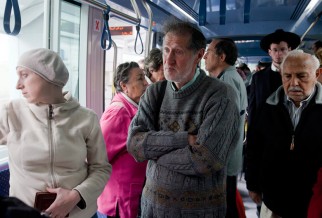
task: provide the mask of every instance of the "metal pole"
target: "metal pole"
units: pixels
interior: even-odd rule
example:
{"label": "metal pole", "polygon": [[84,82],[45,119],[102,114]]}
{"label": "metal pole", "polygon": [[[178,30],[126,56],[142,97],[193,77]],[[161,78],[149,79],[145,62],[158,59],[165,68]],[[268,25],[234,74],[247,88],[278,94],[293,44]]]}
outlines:
{"label": "metal pole", "polygon": [[301,41],[303,41],[303,40],[306,35],[315,25],[319,20],[322,14],[322,10],[317,16],[315,20],[315,21],[312,22],[312,23],[304,33],[301,38]]}
{"label": "metal pole", "polygon": [[149,18],[148,32],[147,32],[145,44],[145,49],[146,47],[144,55],[145,59],[147,57],[151,47],[151,42],[152,30],[153,16],[152,11],[150,7],[146,2],[146,0],[142,0],[142,2],[148,14]]}
{"label": "metal pole", "polygon": [[[96,8],[105,10],[107,9],[107,5],[95,0],[75,0],[81,3],[87,4],[91,6],[96,7]],[[139,23],[140,20],[122,12],[116,10],[112,8],[111,7],[111,12],[112,12],[127,19],[137,23]]]}

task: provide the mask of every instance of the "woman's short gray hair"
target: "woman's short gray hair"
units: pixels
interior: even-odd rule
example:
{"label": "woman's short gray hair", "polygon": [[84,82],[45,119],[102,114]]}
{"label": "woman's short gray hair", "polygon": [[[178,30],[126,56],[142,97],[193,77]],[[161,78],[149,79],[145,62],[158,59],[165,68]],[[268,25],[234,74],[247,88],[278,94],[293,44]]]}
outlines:
{"label": "woman's short gray hair", "polygon": [[127,83],[128,83],[130,76],[130,71],[134,68],[139,68],[139,67],[138,63],[134,62],[126,62],[124,63],[123,63],[118,66],[114,75],[114,80],[113,78],[114,84],[114,86],[116,90],[116,92],[121,92],[123,91],[121,86],[120,83],[122,82],[126,84]]}

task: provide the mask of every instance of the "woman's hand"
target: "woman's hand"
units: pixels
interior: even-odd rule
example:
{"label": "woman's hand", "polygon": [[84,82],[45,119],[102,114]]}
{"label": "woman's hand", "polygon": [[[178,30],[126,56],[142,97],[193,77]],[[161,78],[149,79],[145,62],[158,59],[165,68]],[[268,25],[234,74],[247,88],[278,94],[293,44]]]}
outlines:
{"label": "woman's hand", "polygon": [[77,204],[81,199],[80,194],[75,190],[71,190],[60,188],[47,188],[47,191],[52,193],[56,193],[57,195],[56,199],[55,200],[45,212],[51,217],[58,218],[64,218]]}

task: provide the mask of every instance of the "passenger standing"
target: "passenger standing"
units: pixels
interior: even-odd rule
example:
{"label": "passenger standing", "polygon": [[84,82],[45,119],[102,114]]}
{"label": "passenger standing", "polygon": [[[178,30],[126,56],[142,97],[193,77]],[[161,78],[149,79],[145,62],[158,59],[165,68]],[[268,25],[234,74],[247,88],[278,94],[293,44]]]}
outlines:
{"label": "passenger standing", "polygon": [[144,61],[145,63],[145,61],[144,57],[143,59],[141,59],[138,61],[137,62],[140,68],[141,69],[142,69],[145,75],[145,78],[148,84],[152,84],[153,83],[150,79],[149,76],[149,72],[146,72]]}
{"label": "passenger standing", "polygon": [[310,199],[312,195],[312,188],[317,179],[318,170],[322,165],[322,140],[320,128],[322,121],[322,87],[320,83],[317,83],[317,70],[319,66],[317,58],[300,50],[295,50],[289,52],[280,66],[282,77],[283,86],[279,87],[266,101],[264,105],[258,113],[257,119],[254,122],[253,127],[249,132],[246,153],[247,164],[246,168],[247,188],[252,199],[258,203],[263,199],[261,213],[261,217],[306,218]]}
{"label": "passenger standing", "polygon": [[152,82],[153,83],[160,81],[165,80],[164,73],[162,56],[162,52],[161,50],[157,48],[153,48],[149,53],[148,57],[145,60],[145,70],[147,75]]}
{"label": "passenger standing", "polygon": [[322,82],[322,43],[321,41],[317,41],[313,43],[312,48],[313,51],[316,56],[319,60],[320,61],[319,76],[317,79],[321,84]]}
{"label": "passenger standing", "polygon": [[262,58],[259,62],[258,60],[258,64],[257,64],[254,72],[253,73],[253,74],[259,71],[261,71],[265,69],[267,68],[265,67],[270,67],[271,65],[272,64],[270,59],[266,58]]}
{"label": "passenger standing", "polygon": [[[271,66],[259,71],[253,75],[251,84],[249,88],[248,95],[248,109],[247,124],[248,128],[247,133],[247,141],[245,146],[246,148],[249,140],[248,134],[253,127],[253,121],[255,121],[257,113],[266,100],[282,83],[280,72],[280,65],[283,59],[287,54],[290,51],[297,48],[300,43],[300,37],[295,34],[290,32],[286,32],[282,29],[278,29],[273,33],[269,34],[262,38],[260,45],[261,49],[268,53],[272,60]],[[261,203],[257,201],[257,207],[259,212]]]}
{"label": "passenger standing", "polygon": [[251,84],[252,74],[249,68],[246,63],[241,63],[236,67],[237,69],[237,71],[240,75],[242,72],[245,76],[245,78],[243,78],[246,88]]}
{"label": "passenger standing", "polygon": [[109,177],[111,167],[107,160],[104,141],[96,114],[92,111],[83,107],[68,93],[63,93],[62,90],[68,79],[69,73],[60,57],[53,51],[41,48],[27,51],[19,58],[16,70],[18,75],[18,80],[16,88],[20,90],[25,98],[12,101],[0,108],[0,144],[8,146],[9,156],[10,184],[10,195],[18,198],[30,206],[34,206],[36,192],[49,192],[57,195],[53,203],[44,211],[51,217],[65,217],[69,212],[69,217],[86,218],[91,217],[96,213],[97,207],[96,200],[102,191]]}
{"label": "passenger standing", "polygon": [[210,76],[217,78],[232,86],[237,96],[234,102],[238,105],[239,115],[238,123],[239,123],[237,138],[235,148],[234,150],[229,158],[227,169],[227,184],[226,188],[227,196],[227,209],[226,218],[239,218],[236,202],[237,180],[237,175],[241,172],[242,166],[242,153],[243,149],[244,127],[247,104],[247,94],[244,82],[234,66],[238,55],[238,50],[233,40],[220,38],[218,39],[213,39],[208,48],[204,56],[206,68]]}
{"label": "passenger standing", "polygon": [[316,54],[320,52],[321,54],[322,52],[322,41],[318,41],[320,40],[316,41],[312,44],[312,49],[314,54]]}
{"label": "passenger standing", "polygon": [[287,54],[290,50],[296,49],[300,42],[300,37],[295,34],[290,32],[286,32],[281,29],[279,29],[272,33],[267,35],[261,40],[260,45],[263,50],[268,53],[272,60],[271,68],[270,66],[261,71],[253,75],[249,93],[248,120],[248,125],[251,129],[253,119],[255,119],[258,110],[260,105],[264,104],[266,100],[282,83],[280,72],[280,65],[283,59]]}
{"label": "passenger standing", "polygon": [[[172,21],[164,25],[163,58],[164,71],[167,81],[150,85],[141,100],[138,112],[131,123],[127,144],[129,152],[139,161],[149,160],[147,169],[146,182],[143,190],[141,203],[142,217],[167,217],[172,218],[183,217],[187,218],[194,217],[224,217],[226,212],[226,171],[227,159],[235,145],[233,139],[238,129],[239,112],[235,101],[236,95],[231,87],[216,79],[208,77],[196,67],[203,57],[206,45],[206,40],[201,31],[191,23],[180,21]],[[163,89],[164,98],[160,98]]]}
{"label": "passenger standing", "polygon": [[137,163],[131,155],[127,152],[126,143],[129,125],[137,110],[140,98],[148,85],[146,81],[142,70],[136,62],[126,62],[118,66],[114,78],[114,84],[117,93],[113,98],[110,105],[106,109],[101,118],[100,122],[106,145],[107,155],[113,169],[110,180],[107,183],[103,192],[98,199],[98,211],[108,217],[137,218],[139,202],[145,178],[146,166],[147,162]]}

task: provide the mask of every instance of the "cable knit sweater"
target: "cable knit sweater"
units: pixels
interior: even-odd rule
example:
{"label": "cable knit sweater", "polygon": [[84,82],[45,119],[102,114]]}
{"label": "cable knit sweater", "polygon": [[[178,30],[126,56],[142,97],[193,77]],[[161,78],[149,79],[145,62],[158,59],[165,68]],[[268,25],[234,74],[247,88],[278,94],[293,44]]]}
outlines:
{"label": "cable knit sweater", "polygon": [[[131,124],[127,143],[128,151],[139,161],[149,160],[148,164],[146,184],[143,191],[141,201],[142,217],[210,217],[224,217],[226,209],[225,184],[227,157],[233,148],[235,136],[239,125],[238,120],[239,115],[235,100],[236,96],[232,88],[216,79],[208,77],[202,71],[194,83],[184,90],[174,91],[168,81],[160,110],[157,109],[157,100],[160,89],[161,83],[151,85],[141,99],[139,109]],[[188,133],[197,135],[196,145],[190,146],[188,142]],[[158,119],[155,115],[156,111],[160,111]],[[158,126],[158,132],[154,127]]]}

